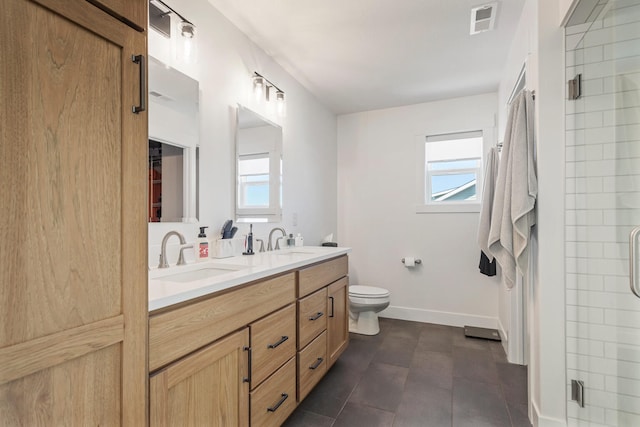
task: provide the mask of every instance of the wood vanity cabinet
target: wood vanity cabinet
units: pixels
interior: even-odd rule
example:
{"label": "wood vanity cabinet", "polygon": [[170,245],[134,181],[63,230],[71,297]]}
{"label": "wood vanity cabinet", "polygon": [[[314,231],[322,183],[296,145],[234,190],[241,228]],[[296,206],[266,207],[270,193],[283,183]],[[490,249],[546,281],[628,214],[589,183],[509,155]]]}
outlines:
{"label": "wood vanity cabinet", "polygon": [[150,419],[152,426],[280,426],[324,375],[348,344],[347,291],[347,256],[341,256],[300,269],[265,278],[213,295],[151,312],[149,319]]}
{"label": "wood vanity cabinet", "polygon": [[149,345],[151,425],[209,426],[280,425],[295,408],[296,304],[295,290],[296,272],[291,272],[250,283],[210,297],[151,313],[149,321]]}
{"label": "wood vanity cabinet", "polygon": [[[147,147],[147,112],[131,110],[146,99],[145,71],[131,56],[146,57],[146,32],[133,29],[89,2],[81,0],[1,0],[0,5],[0,89],[2,108],[0,115],[0,260],[0,425],[44,426],[73,425],[147,425],[147,227],[145,207]],[[146,29],[147,0],[122,0],[144,17],[138,27]]]}
{"label": "wood vanity cabinet", "polygon": [[348,266],[347,255],[326,261],[299,270],[298,277],[298,403],[303,400],[347,347],[348,343],[348,307],[347,282]]}

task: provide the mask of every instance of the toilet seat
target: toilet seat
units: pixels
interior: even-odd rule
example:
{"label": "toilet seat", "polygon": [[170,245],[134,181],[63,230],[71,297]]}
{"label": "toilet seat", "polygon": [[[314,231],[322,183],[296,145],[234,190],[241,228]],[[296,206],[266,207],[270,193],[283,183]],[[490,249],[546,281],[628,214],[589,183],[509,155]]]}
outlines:
{"label": "toilet seat", "polygon": [[349,297],[363,298],[374,299],[378,298],[382,299],[386,298],[390,296],[390,292],[386,289],[376,287],[368,286],[355,285],[349,287]]}

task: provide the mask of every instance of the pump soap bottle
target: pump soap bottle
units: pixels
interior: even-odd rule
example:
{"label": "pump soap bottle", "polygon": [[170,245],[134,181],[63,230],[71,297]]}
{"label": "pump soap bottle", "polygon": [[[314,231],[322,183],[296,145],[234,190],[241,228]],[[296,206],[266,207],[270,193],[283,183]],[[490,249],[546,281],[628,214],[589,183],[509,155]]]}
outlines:
{"label": "pump soap bottle", "polygon": [[207,261],[209,257],[209,241],[205,233],[205,229],[209,227],[205,226],[200,228],[200,232],[197,239],[197,246],[196,259],[198,262]]}

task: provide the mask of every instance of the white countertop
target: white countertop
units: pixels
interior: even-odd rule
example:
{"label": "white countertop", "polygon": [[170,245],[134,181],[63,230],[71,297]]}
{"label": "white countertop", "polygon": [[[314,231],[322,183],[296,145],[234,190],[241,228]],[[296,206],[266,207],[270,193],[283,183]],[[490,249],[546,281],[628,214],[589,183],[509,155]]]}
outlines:
{"label": "white countertop", "polygon": [[[149,271],[148,291],[149,303],[148,310],[152,311],[185,301],[231,288],[256,280],[349,253],[352,249],[346,248],[304,246],[269,252],[257,253],[251,256],[241,256],[219,259],[212,259],[208,261],[163,269],[154,268]],[[198,278],[204,269],[203,277],[208,271],[216,274],[210,277]],[[189,275],[193,275],[193,279],[189,280]]]}

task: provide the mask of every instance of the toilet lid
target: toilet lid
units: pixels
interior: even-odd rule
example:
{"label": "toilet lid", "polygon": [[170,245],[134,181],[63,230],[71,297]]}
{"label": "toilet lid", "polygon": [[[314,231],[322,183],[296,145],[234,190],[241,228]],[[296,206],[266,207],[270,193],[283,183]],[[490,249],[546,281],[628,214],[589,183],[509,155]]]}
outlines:
{"label": "toilet lid", "polygon": [[356,285],[349,287],[349,294],[353,296],[368,297],[384,297],[389,295],[389,291],[386,289],[376,287],[366,286],[360,286]]}

